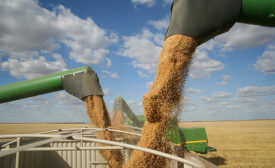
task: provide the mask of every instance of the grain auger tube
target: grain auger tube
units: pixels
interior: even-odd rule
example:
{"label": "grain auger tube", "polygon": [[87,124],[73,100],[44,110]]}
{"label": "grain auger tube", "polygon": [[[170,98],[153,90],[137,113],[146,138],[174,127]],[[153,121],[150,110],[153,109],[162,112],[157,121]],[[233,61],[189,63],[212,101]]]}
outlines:
{"label": "grain auger tube", "polygon": [[166,38],[172,35],[179,34],[190,36],[197,40],[199,45],[218,35],[228,31],[234,24],[235,22],[239,22],[258,25],[264,26],[275,27],[275,0],[174,0],[171,9],[171,15],[169,27],[167,31]]}
{"label": "grain auger tube", "polygon": [[100,85],[99,80],[96,73],[88,66],[78,68],[41,77],[28,80],[16,83],[3,86],[0,87],[0,104],[29,97],[40,95],[61,90],[65,90],[72,95],[82,100],[85,97],[91,95],[104,95]]}
{"label": "grain auger tube", "polygon": [[126,102],[121,96],[117,96],[114,101],[113,113],[120,112],[121,112],[125,113],[132,122],[133,126],[138,127],[142,127],[144,123],[142,122],[144,121],[140,121],[133,112],[130,108]]}

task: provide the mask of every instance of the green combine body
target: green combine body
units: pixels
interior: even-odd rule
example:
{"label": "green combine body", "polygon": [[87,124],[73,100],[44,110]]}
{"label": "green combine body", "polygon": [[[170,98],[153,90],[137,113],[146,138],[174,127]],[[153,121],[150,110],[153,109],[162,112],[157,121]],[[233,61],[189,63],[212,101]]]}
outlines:
{"label": "green combine body", "polygon": [[180,128],[175,127],[171,127],[169,128],[168,129],[166,135],[165,134],[166,139],[174,143],[180,147],[184,147],[187,151],[192,151],[203,154],[207,154],[210,151],[216,151],[216,149],[208,146],[208,140],[205,128],[201,127]]}
{"label": "green combine body", "polygon": [[[170,121],[169,126],[165,135],[165,137],[167,140],[172,142],[180,147],[182,147],[188,151],[192,151],[203,154],[207,154],[207,153],[212,151],[216,151],[216,149],[208,146],[208,140],[205,128],[203,127],[197,127],[179,128],[177,122],[179,122],[175,119]],[[135,126],[128,116],[127,118],[126,116],[125,121],[124,120],[125,125],[134,126]],[[136,117],[139,121],[144,123],[145,119],[144,115],[136,115]]]}

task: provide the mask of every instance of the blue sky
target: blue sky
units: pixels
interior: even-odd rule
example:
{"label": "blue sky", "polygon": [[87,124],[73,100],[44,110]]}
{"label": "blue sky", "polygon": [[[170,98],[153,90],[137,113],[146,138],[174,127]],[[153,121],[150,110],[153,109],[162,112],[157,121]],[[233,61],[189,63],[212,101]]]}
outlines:
{"label": "blue sky", "polygon": [[[105,94],[104,98],[110,112],[112,111],[113,101],[116,96],[123,96],[136,114],[143,114],[142,97],[150,88],[154,78],[160,51],[164,41],[164,36],[168,25],[171,0],[126,0],[122,1],[100,0],[81,0],[77,1],[59,0],[0,0],[0,86],[69,69],[89,65],[97,72]],[[265,27],[236,23],[230,31],[211,40],[198,47],[195,53],[189,75],[185,85],[184,108],[180,120],[190,121],[267,119],[275,119],[275,28]],[[85,111],[84,103],[62,91],[58,92],[3,104],[0,104],[0,122],[79,122],[88,121]]]}

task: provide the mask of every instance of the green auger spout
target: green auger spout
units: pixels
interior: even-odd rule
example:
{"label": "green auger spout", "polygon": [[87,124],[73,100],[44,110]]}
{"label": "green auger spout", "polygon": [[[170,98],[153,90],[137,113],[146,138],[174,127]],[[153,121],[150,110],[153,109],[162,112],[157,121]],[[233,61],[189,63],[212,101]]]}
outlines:
{"label": "green auger spout", "polygon": [[41,77],[28,80],[16,83],[3,86],[0,87],[0,104],[29,97],[35,96],[48,93],[55,92],[61,90],[65,90],[69,93],[81,99],[87,96],[92,95],[104,95],[100,85],[99,80],[96,73],[88,66],[78,68]]}
{"label": "green auger spout", "polygon": [[230,30],[231,27],[237,22],[239,22],[251,24],[264,26],[275,27],[275,0],[174,0],[171,9],[171,14],[169,26],[167,30],[166,37],[167,38],[172,35],[179,34],[190,36],[197,40],[199,45],[217,36]]}

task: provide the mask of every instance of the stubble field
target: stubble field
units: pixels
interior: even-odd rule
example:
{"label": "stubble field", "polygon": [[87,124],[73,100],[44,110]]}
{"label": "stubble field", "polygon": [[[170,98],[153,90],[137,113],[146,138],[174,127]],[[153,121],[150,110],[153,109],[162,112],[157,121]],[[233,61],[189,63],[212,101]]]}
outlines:
{"label": "stubble field", "polygon": [[[237,167],[261,167],[268,168],[275,167],[275,120],[256,120],[254,121],[228,121],[206,122],[185,122],[180,124],[181,127],[205,127],[207,132],[209,142],[209,146],[217,148],[217,152],[212,152],[206,155],[200,155],[220,167]],[[90,124],[0,124],[0,134],[32,133],[36,133],[54,129],[71,128],[90,126]]]}
{"label": "stubble field", "polygon": [[255,120],[253,121],[230,121],[208,122],[189,122],[181,123],[181,127],[205,127],[208,137],[209,142],[209,146],[217,148],[217,152],[212,152],[206,155],[200,155],[220,167],[228,167],[232,168],[236,167],[249,167],[254,168],[259,167],[268,168],[275,167],[275,120]]}

